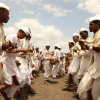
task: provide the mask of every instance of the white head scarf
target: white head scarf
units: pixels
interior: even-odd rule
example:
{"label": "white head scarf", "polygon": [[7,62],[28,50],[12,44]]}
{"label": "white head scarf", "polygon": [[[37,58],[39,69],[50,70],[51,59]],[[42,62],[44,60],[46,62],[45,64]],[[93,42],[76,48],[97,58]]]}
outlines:
{"label": "white head scarf", "polygon": [[24,31],[27,36],[31,33],[30,32],[29,29],[25,27],[21,27],[20,29]]}
{"label": "white head scarf", "polygon": [[79,28],[79,33],[83,31],[87,31],[87,32],[89,31],[85,28],[81,28],[80,30]]}
{"label": "white head scarf", "polygon": [[88,19],[89,23],[92,21],[96,20],[100,20],[100,18],[98,17],[91,17]]}
{"label": "white head scarf", "polygon": [[78,36],[79,38],[79,34],[75,33],[74,32],[73,36]]}
{"label": "white head scarf", "polygon": [[0,3],[0,8],[4,8],[8,10],[9,12],[10,10],[10,8],[3,3]]}
{"label": "white head scarf", "polygon": [[50,46],[50,44],[48,43],[44,46]]}

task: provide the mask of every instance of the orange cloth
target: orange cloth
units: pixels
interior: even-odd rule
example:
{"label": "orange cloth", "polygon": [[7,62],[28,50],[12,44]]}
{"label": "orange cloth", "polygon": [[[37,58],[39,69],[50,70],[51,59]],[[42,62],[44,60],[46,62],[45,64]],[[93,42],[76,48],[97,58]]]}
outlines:
{"label": "orange cloth", "polygon": [[69,71],[67,69],[67,68],[69,65],[69,59],[66,59],[66,63],[65,72]]}

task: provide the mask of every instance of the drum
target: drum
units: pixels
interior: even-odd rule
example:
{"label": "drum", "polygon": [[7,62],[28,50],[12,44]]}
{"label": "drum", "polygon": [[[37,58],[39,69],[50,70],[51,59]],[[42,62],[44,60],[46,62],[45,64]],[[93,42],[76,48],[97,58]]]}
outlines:
{"label": "drum", "polygon": [[58,57],[54,56],[55,57],[52,57],[50,61],[51,65],[53,65],[57,63],[58,61]]}

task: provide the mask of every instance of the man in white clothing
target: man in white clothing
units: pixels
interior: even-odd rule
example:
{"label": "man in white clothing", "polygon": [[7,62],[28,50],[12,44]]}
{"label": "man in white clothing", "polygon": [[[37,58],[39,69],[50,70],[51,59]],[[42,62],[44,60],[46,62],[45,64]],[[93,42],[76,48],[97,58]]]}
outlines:
{"label": "man in white clothing", "polygon": [[40,56],[39,47],[36,47],[35,52],[34,50],[34,55],[32,57],[33,62],[34,60],[35,65],[33,69],[34,71],[33,70],[34,75],[33,73],[34,77],[39,76],[39,72],[40,62]]}
{"label": "man in white clothing", "polygon": [[[23,98],[24,100],[25,96],[24,98],[23,87],[26,83],[28,87],[28,92],[30,93],[34,93],[35,91],[36,90],[32,89],[30,85],[31,85],[30,74],[31,76],[32,71],[30,66],[29,65],[29,60],[30,56],[29,55],[29,51],[26,55],[26,53],[22,53],[18,54],[20,55],[17,60],[20,61],[18,62],[22,64],[18,67],[20,75],[21,75],[21,83],[19,87],[20,88],[20,92],[18,91],[16,92],[14,96],[19,96],[20,94],[20,98]],[[30,33],[28,36],[21,41],[20,42],[20,49],[29,49],[30,47],[30,41],[29,43],[30,37]]]}
{"label": "man in white clothing", "polygon": [[[89,66],[90,60],[90,52],[84,48],[84,45],[79,44],[81,45],[81,49],[80,56],[82,56],[82,59],[80,64],[80,68],[78,72],[78,76],[77,74],[78,79],[80,79],[80,81],[86,72]],[[93,41],[89,38],[88,34],[88,30],[84,28],[80,28],[82,29],[79,29],[79,32],[82,39],[86,41],[86,42],[90,42]],[[79,43],[81,43],[81,39],[80,39]]]}
{"label": "man in white clothing", "polygon": [[3,65],[2,70],[3,73],[1,83],[2,85],[0,87],[0,91],[3,96],[4,96],[5,100],[10,100],[13,96],[16,91],[18,87],[21,82],[21,78],[17,67],[15,61],[17,55],[18,57],[18,52],[27,52],[31,50],[29,49],[19,49],[19,44],[20,46],[19,42],[20,43],[19,39],[21,39],[25,37],[31,33],[29,32],[28,28],[23,27],[21,28],[20,28],[17,34],[13,34],[9,35],[6,37],[6,41],[9,41],[10,39],[11,43],[17,43],[17,49],[14,49],[7,51],[9,53],[4,52],[2,56],[2,61]]}
{"label": "man in white clothing", "polygon": [[81,99],[82,100],[86,99],[89,100],[97,100],[99,98],[100,94],[100,87],[99,89],[100,85],[100,19],[96,17],[93,17],[89,18],[89,26],[90,32],[93,32],[94,34],[92,42],[89,42],[87,43],[92,45],[88,45],[84,43],[83,43],[86,49],[90,51],[91,55],[90,59],[90,63],[89,68],[88,68],[86,73],[83,77],[79,85],[78,89],[77,93],[78,92]]}
{"label": "man in white clothing", "polygon": [[[73,56],[74,43],[73,41],[69,41],[69,45],[70,53],[68,55],[69,61],[70,59],[70,65],[73,59],[72,54]],[[70,91],[71,89],[72,78],[72,74],[68,72],[68,86],[62,89],[64,91]]]}
{"label": "man in white clothing", "polygon": [[44,60],[44,72],[45,70],[44,75],[44,84],[48,84],[48,79],[51,73],[51,67],[50,63],[51,55],[49,51],[50,47],[50,45],[48,44],[46,44],[46,48],[44,52],[43,58]]}
{"label": "man in white clothing", "polygon": [[[4,24],[2,23],[7,23],[9,19],[9,14],[10,8],[4,4],[2,3],[0,3],[0,58],[1,56],[3,51],[9,48],[9,42],[7,42],[6,43],[5,38],[4,29],[3,31]],[[1,62],[1,58],[0,60],[0,80],[1,82],[2,75]]]}
{"label": "man in white clothing", "polygon": [[[57,65],[53,65],[52,74],[54,79],[55,77],[56,79],[57,74],[59,71],[59,64],[55,64]],[[58,46],[56,44],[54,48],[55,49],[54,52],[54,56],[57,56],[59,61],[60,61],[60,51],[58,50]]]}
{"label": "man in white clothing", "polygon": [[79,35],[75,33],[74,35],[73,33],[73,40],[75,43],[74,47],[73,48],[73,59],[70,65],[68,70],[70,74],[72,74],[74,76],[74,80],[78,87],[79,83],[79,80],[77,79],[77,75],[80,65],[80,56],[79,55],[81,48],[78,41],[79,41]]}
{"label": "man in white clothing", "polygon": [[60,58],[59,69],[59,77],[62,77],[63,75],[62,68],[63,64],[63,60],[64,56],[61,50],[61,47],[59,45],[58,49],[60,54]]}

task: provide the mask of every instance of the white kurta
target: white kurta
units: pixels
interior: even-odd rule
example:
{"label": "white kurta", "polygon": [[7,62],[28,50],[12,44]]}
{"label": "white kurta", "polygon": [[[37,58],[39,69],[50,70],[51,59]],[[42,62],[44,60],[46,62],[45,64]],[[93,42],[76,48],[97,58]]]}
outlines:
{"label": "white kurta", "polygon": [[[67,58],[70,60],[69,65],[67,69],[68,69],[68,75],[70,75],[69,68],[71,63],[73,59],[73,56]],[[73,55],[73,52],[74,46],[70,48],[70,54]]]}
{"label": "white kurta", "polygon": [[62,72],[64,75],[65,71],[65,55],[62,49],[61,51],[62,57],[64,57],[62,60]]}
{"label": "white kurta", "polygon": [[49,50],[45,50],[44,53],[43,57],[44,61],[44,71],[45,69],[44,78],[46,80],[48,80],[49,76],[51,72],[51,69],[50,60],[47,60],[51,58],[51,56]]}
{"label": "white kurta", "polygon": [[[3,72],[2,70],[3,73],[1,82],[2,84],[7,83],[5,84],[12,85],[10,87],[4,90],[4,91],[7,95],[9,97],[13,97],[13,96],[16,91],[18,87],[18,84],[15,83],[12,77],[15,76],[16,76],[17,81],[20,85],[21,81],[21,78],[17,67],[15,62],[16,56],[19,54],[15,53],[8,53],[4,52],[2,56],[3,70],[2,68]],[[16,34],[12,34],[8,36],[7,35],[6,41],[10,40],[13,44],[13,42],[17,43],[18,48],[19,46],[19,41]]]}
{"label": "white kurta", "polygon": [[[73,54],[73,59],[70,65],[68,70],[70,74],[71,72],[72,75],[76,73],[80,66],[80,55],[78,55],[79,51],[75,52]],[[79,48],[77,49],[81,50],[81,48],[78,42],[73,46],[73,50],[75,48]]]}
{"label": "white kurta", "polygon": [[[77,76],[79,80],[80,79],[82,78],[82,77],[86,72],[89,66],[90,62],[90,52],[87,50],[83,51],[83,49],[81,53],[80,51],[80,55],[82,56],[82,60],[80,64],[80,68]],[[85,41],[87,42],[91,42],[92,40],[88,37]]]}
{"label": "white kurta", "polygon": [[[2,44],[5,40],[4,39],[4,33],[3,26],[5,25],[1,24],[0,25],[0,57],[2,54]],[[1,82],[2,74],[1,62],[1,58],[0,61],[0,80]]]}
{"label": "white kurta", "polygon": [[[59,73],[59,64],[55,64],[57,65],[53,65],[52,72],[52,74],[53,78],[56,78],[57,74],[58,71]],[[54,56],[57,56],[60,62],[60,60],[61,52],[57,49],[55,49],[54,54]]]}
{"label": "white kurta", "polygon": [[2,53],[2,43],[5,41],[4,38],[5,37],[3,27],[5,25],[1,24],[0,25],[0,56]]}
{"label": "white kurta", "polygon": [[[23,55],[27,57],[25,58],[27,59],[23,58],[23,56],[20,56],[18,59],[21,64],[19,67],[19,71],[21,76],[23,76],[21,78],[22,82],[21,83],[20,88],[24,86],[24,84],[26,84],[30,85],[31,83],[30,78],[32,71],[31,67],[28,65],[30,57],[31,56],[25,55]],[[27,41],[25,37],[24,40],[23,38],[20,42],[20,49],[29,49],[30,47],[30,43],[28,39]]]}
{"label": "white kurta", "polygon": [[34,56],[32,56],[32,62],[36,63],[35,64],[35,67],[34,65],[33,70],[39,71],[40,63],[40,58],[39,60],[40,56],[40,53],[35,51],[34,54]]}
{"label": "white kurta", "polygon": [[[92,89],[92,94],[93,100],[97,100],[99,98],[100,94],[100,87],[99,89],[100,85],[100,53],[97,52],[93,50],[90,50],[91,55],[90,60],[91,60],[90,65],[87,72],[86,73],[83,77],[78,88],[78,91],[77,91],[81,99],[83,100],[87,98],[87,94],[86,96],[88,90]],[[97,33],[98,33],[93,43],[94,44],[100,44],[100,29]],[[95,36],[96,34],[96,33],[94,34]]]}

